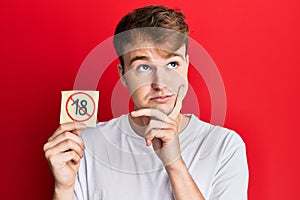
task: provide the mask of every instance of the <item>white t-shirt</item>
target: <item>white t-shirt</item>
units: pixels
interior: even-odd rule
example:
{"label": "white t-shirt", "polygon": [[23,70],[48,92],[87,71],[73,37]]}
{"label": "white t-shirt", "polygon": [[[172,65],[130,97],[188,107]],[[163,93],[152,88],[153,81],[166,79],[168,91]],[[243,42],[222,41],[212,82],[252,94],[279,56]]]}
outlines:
{"label": "white t-shirt", "polygon": [[[75,199],[86,200],[169,200],[174,199],[172,195],[172,190],[168,176],[161,162],[153,150],[152,146],[147,147],[144,139],[136,134],[131,128],[127,114],[106,122],[99,123],[96,128],[90,128],[83,131],[82,136],[85,142],[86,147],[77,176],[75,187]],[[233,131],[201,121],[195,115],[187,115],[191,118],[188,125],[179,135],[182,157],[193,179],[204,196],[206,200],[247,200],[248,172],[245,145],[241,138]]]}

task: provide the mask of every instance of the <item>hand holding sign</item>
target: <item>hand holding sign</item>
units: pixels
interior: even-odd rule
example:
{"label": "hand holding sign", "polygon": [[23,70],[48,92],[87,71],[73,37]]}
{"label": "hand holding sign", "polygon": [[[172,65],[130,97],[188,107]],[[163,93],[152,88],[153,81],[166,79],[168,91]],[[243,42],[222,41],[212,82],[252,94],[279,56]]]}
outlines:
{"label": "hand holding sign", "polygon": [[68,122],[80,122],[86,124],[87,126],[94,127],[96,126],[97,118],[97,112],[99,93],[98,91],[62,91],[61,113],[60,118],[60,123],[62,124]]}

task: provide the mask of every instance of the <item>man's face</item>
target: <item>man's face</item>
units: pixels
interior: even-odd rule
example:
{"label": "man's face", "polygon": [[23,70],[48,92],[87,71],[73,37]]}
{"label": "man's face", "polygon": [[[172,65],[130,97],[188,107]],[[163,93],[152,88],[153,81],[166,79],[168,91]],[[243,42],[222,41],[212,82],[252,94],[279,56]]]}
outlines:
{"label": "man's face", "polygon": [[173,109],[177,96],[179,87],[184,85],[184,94],[186,94],[188,85],[187,75],[189,63],[185,45],[174,52],[158,49],[157,47],[143,48],[132,51],[123,55],[124,63],[124,68],[119,67],[119,72],[122,77],[123,81],[129,90],[136,109],[147,108],[155,108],[159,109],[166,114],[170,114]]}

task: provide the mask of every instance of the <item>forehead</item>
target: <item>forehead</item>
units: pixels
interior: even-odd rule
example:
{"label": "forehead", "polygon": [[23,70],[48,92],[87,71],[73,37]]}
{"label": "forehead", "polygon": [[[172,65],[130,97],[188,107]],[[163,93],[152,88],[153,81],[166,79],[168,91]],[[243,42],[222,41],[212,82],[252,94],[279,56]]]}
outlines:
{"label": "forehead", "polygon": [[129,65],[135,60],[141,59],[146,60],[155,60],[168,59],[176,56],[182,59],[184,59],[186,54],[186,46],[184,45],[175,51],[168,48],[166,48],[160,47],[156,45],[152,45],[148,44],[146,44],[142,47],[135,48],[131,51],[130,51],[123,55],[124,62]]}
{"label": "forehead", "polygon": [[146,48],[157,48],[162,49],[168,51],[175,51],[184,45],[188,44],[188,35],[183,34],[177,31],[170,29],[154,27],[147,27],[145,28],[141,28],[131,29],[118,34],[114,36],[114,43],[118,56],[122,56],[127,53],[133,51],[137,49]]}

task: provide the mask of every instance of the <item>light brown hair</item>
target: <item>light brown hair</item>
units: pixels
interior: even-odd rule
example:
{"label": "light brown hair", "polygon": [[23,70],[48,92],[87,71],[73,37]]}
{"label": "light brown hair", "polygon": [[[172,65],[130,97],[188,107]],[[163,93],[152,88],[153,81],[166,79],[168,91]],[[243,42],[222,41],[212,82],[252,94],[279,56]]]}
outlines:
{"label": "light brown hair", "polygon": [[189,29],[186,23],[184,14],[180,11],[175,9],[171,9],[163,6],[157,5],[150,5],[145,7],[139,8],[134,10],[123,17],[118,24],[115,30],[114,41],[114,46],[116,51],[118,55],[122,66],[124,66],[124,62],[122,56],[126,51],[125,46],[136,41],[141,42],[141,39],[148,40],[150,39],[153,42],[159,44],[167,44],[171,45],[173,50],[176,50],[185,44],[187,49],[188,43]]}

